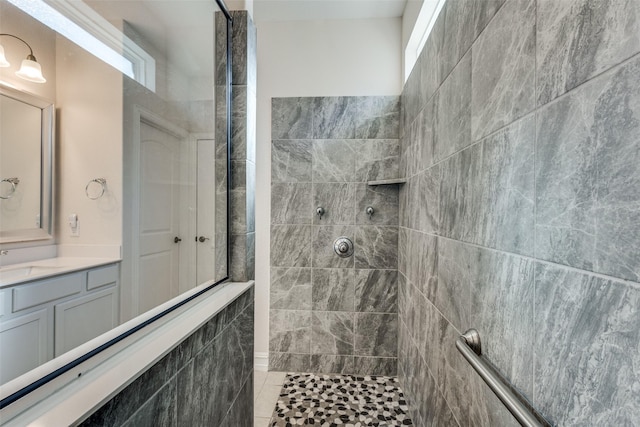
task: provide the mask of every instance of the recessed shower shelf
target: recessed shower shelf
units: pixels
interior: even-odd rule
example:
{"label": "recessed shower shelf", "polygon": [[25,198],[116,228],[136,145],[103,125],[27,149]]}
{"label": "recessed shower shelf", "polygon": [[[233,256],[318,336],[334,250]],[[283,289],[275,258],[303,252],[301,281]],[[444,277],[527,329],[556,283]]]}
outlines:
{"label": "recessed shower shelf", "polygon": [[404,178],[397,178],[393,179],[380,180],[372,181],[368,181],[368,186],[389,185],[402,184],[406,183],[406,179]]}

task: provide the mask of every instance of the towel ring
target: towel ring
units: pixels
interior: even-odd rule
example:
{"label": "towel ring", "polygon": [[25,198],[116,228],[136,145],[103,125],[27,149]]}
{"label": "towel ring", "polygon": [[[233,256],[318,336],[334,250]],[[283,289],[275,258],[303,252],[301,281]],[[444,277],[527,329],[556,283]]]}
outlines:
{"label": "towel ring", "polygon": [[0,199],[2,199],[6,200],[12,198],[16,191],[18,185],[20,181],[18,177],[15,177],[11,178],[6,178],[1,180],[0,183],[5,182],[10,183],[11,187],[9,191],[6,195],[0,195]]}
{"label": "towel ring", "polygon": [[[96,178],[89,181],[85,188],[85,192],[87,197],[91,200],[95,200],[100,198],[104,195],[106,188],[106,179],[104,178]],[[99,194],[98,194],[93,197],[92,197],[89,192],[89,188],[93,185],[91,184],[98,184],[100,185],[100,189]]]}

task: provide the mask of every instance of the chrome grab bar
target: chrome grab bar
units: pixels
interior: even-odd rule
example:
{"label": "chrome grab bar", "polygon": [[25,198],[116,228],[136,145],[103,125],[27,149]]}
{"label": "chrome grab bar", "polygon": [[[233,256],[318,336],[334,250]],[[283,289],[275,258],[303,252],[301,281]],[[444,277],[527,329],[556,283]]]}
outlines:
{"label": "chrome grab bar", "polygon": [[500,374],[485,360],[481,356],[482,354],[480,336],[477,330],[473,329],[469,329],[457,339],[456,346],[465,358],[501,401],[522,426],[531,427],[550,427],[551,425],[541,415],[536,413],[526,401],[522,395],[504,383]]}

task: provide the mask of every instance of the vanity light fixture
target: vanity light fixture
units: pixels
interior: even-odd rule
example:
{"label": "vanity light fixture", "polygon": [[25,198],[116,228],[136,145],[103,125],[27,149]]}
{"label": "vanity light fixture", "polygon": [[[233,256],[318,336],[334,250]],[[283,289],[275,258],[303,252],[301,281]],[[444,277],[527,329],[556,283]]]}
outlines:
{"label": "vanity light fixture", "polygon": [[[19,77],[25,80],[36,83],[45,83],[46,79],[43,77],[41,67],[33,54],[33,51],[30,45],[22,39],[16,36],[6,33],[2,33],[0,36],[6,36],[14,38],[24,43],[29,48],[30,52],[28,56],[22,61],[20,69],[15,74]],[[11,65],[6,59],[3,46],[0,44],[0,67],[7,67]]]}

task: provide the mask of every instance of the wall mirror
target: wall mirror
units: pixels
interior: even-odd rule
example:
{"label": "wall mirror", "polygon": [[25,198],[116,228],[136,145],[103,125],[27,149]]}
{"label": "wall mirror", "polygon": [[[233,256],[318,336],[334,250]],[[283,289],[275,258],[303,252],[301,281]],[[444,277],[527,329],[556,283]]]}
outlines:
{"label": "wall mirror", "polygon": [[51,102],[8,87],[0,85],[0,243],[17,242],[33,240],[48,239],[52,238],[52,171],[54,107]]}
{"label": "wall mirror", "polygon": [[[100,351],[104,343],[115,341],[227,279],[230,94],[230,47],[227,33],[231,18],[222,0],[142,0],[120,1],[90,0],[0,0],[0,68],[2,133],[0,171],[2,202],[0,230],[0,367],[0,408],[5,407],[49,380],[50,375]],[[32,73],[24,74],[25,57]]]}

